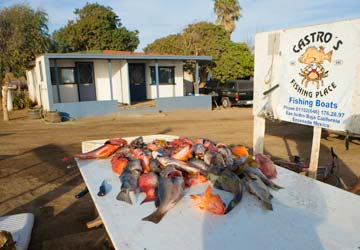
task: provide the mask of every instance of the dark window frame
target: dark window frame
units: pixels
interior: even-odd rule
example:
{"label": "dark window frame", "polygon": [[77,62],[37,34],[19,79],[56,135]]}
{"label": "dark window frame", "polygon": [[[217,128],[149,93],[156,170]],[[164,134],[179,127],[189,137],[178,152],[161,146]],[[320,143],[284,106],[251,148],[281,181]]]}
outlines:
{"label": "dark window frame", "polygon": [[[175,66],[160,66],[158,67],[159,71],[159,85],[176,85],[175,78]],[[173,82],[174,83],[165,82],[160,79],[160,73],[161,69],[165,69],[163,68],[172,70],[171,71],[171,78]],[[151,81],[150,85],[156,85],[155,66],[150,66],[150,79]]]}
{"label": "dark window frame", "polygon": [[[77,84],[77,76],[76,67],[57,67],[58,71],[59,86],[60,85]],[[71,82],[67,83],[63,82],[61,71],[64,69],[72,69],[74,73],[74,82]],[[56,85],[55,67],[50,67],[50,76],[52,85]]]}
{"label": "dark window frame", "polygon": [[95,80],[94,65],[92,61],[78,61],[76,62],[75,63],[75,71],[76,69],[75,76],[75,82],[78,84],[85,84],[85,82],[81,82],[81,77],[79,71],[79,64],[90,64],[91,66],[91,78],[92,82],[86,82],[86,84],[95,84]]}

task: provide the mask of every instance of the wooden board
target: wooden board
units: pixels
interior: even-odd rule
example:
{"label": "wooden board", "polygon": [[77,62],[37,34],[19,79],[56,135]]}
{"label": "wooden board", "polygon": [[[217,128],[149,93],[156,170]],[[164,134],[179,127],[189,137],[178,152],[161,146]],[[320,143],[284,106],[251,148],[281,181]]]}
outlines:
{"label": "wooden board", "polygon": [[[155,224],[140,220],[155,210],[153,203],[131,205],[115,200],[120,188],[120,180],[111,170],[109,159],[104,160],[77,160],[79,168],[109,235],[116,249],[147,250],[201,250],[236,249],[301,250],[305,249],[320,250],[356,250],[360,245],[359,233],[360,229],[360,198],[353,194],[323,183],[278,167],[278,177],[273,181],[285,188],[278,191],[271,191],[274,197],[272,201],[274,211],[265,211],[256,198],[245,192],[241,202],[229,215],[219,216],[202,211],[193,206],[189,194],[203,193],[208,184],[199,185],[187,190],[182,200],[171,210],[165,216],[159,224]],[[104,178],[107,183],[106,187],[108,194],[102,198],[97,196],[99,186]],[[83,150],[87,151],[98,146],[101,141],[83,142]],[[229,193],[214,189],[216,193],[220,194],[224,202],[228,203],[232,197]],[[143,137],[147,140],[164,137],[158,135]]]}

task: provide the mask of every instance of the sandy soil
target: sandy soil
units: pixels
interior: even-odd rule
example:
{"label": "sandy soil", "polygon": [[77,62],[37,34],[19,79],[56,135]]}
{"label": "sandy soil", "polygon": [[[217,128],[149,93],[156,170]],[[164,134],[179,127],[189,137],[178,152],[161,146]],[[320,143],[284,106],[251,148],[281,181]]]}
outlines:
{"label": "sandy soil", "polygon": [[[17,111],[10,114],[11,122],[0,122],[0,215],[6,215],[24,212],[32,212],[35,216],[35,222],[30,249],[99,249],[104,229],[87,230],[85,223],[95,218],[94,211],[94,206],[89,194],[78,200],[73,195],[84,189],[84,184],[77,167],[67,168],[74,162],[62,162],[62,157],[70,157],[81,151],[81,142],[87,140],[153,134],[170,134],[184,136],[192,138],[203,137],[226,143],[237,144],[243,144],[251,148],[253,131],[252,108],[232,108],[224,110],[203,111],[199,110],[171,112],[152,115],[133,115],[125,116],[113,115],[104,117],[80,119],[68,122],[56,124],[47,123],[41,120],[31,120],[27,118],[26,111]],[[293,155],[299,155],[306,163],[310,156],[312,133],[311,127],[297,125],[286,123],[276,123],[268,121],[266,126],[265,151],[274,157],[286,160],[293,159]],[[320,164],[324,164],[328,162],[330,155],[330,146],[334,148],[339,157],[339,174],[341,178],[341,188],[347,188],[355,183],[356,177],[360,175],[360,149],[358,140],[353,140],[348,151],[345,150],[344,141],[341,136],[324,132],[321,143]]]}

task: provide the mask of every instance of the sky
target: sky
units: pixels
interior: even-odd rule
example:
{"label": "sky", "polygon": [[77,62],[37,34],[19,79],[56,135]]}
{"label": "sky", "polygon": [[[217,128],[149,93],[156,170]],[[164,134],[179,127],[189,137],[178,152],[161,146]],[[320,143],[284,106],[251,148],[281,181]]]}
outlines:
{"label": "sky", "polygon": [[[115,13],[119,16],[123,25],[130,30],[139,30],[139,35],[140,43],[136,51],[141,51],[148,44],[159,38],[172,34],[180,33],[188,24],[201,21],[215,22],[216,16],[213,11],[213,0],[109,0],[105,1],[77,0],[0,0],[0,8],[8,7],[18,3],[23,3],[28,4],[35,9],[39,8],[43,10],[47,13],[49,18],[48,25],[50,33],[66,25],[69,20],[74,20],[75,16],[73,12],[75,8],[82,8],[87,2],[92,3],[96,2],[102,5],[111,7]],[[246,42],[252,45],[254,42],[255,33],[260,32],[303,26],[353,18],[360,18],[360,0],[305,0],[301,1],[283,0],[239,0],[242,16],[236,24],[236,28],[231,37],[234,42]]]}

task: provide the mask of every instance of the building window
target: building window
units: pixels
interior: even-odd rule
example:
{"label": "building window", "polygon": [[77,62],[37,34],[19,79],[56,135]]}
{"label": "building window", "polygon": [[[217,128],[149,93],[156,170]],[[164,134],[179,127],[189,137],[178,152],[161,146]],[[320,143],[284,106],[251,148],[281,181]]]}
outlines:
{"label": "building window", "polygon": [[[58,74],[59,84],[75,84],[75,68],[64,68],[58,67]],[[51,75],[51,79],[52,85],[56,85],[56,78],[55,71],[55,67],[51,67],[50,69]]]}
{"label": "building window", "polygon": [[[175,67],[158,67],[159,75],[159,84],[163,85],[174,84],[175,84]],[[150,67],[151,75],[151,84],[154,85],[156,84],[155,67],[151,66],[153,67]]]}
{"label": "building window", "polygon": [[40,75],[40,81],[43,81],[43,75],[42,66],[42,62],[40,61],[39,60],[38,64]]}

